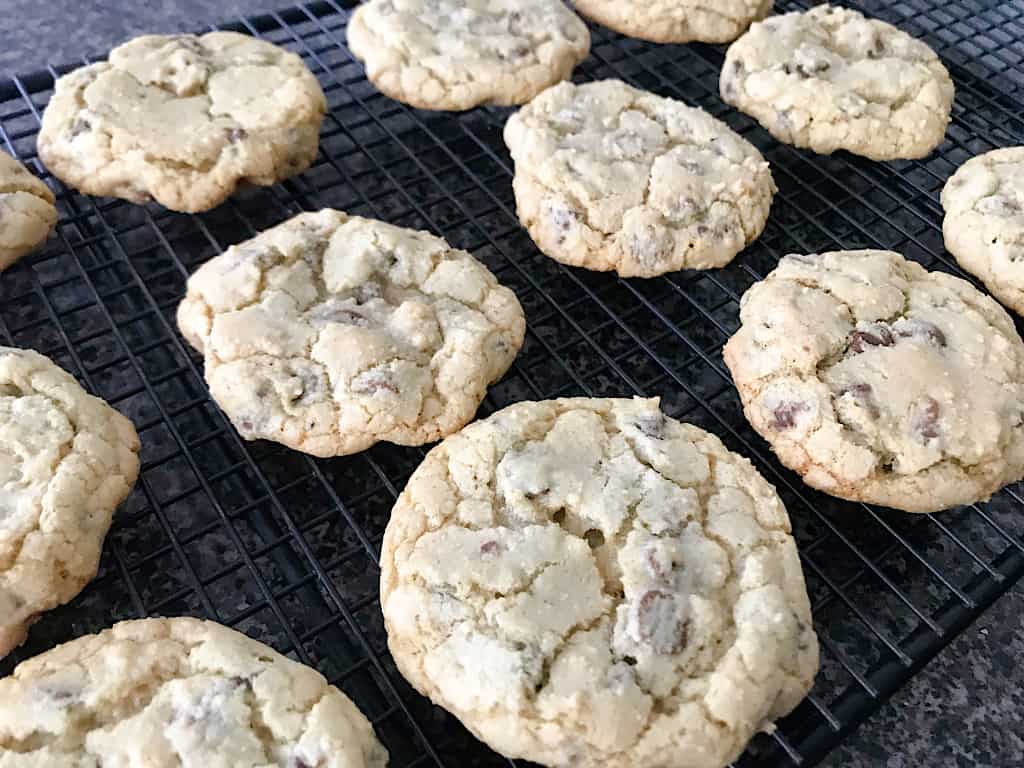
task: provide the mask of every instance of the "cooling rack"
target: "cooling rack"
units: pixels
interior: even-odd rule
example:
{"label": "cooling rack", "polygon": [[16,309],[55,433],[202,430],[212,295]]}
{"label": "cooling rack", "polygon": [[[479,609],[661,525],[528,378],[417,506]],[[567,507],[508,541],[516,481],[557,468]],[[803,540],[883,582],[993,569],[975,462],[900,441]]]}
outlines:
{"label": "cooling rack", "polygon": [[[135,421],[142,439],[142,473],[107,540],[99,576],[72,604],[44,615],[20,650],[0,663],[0,676],[26,657],[122,619],[158,615],[200,615],[228,624],[318,669],[348,693],[372,720],[396,767],[512,765],[482,746],[451,717],[411,691],[389,658],[379,609],[376,560],[392,502],[426,451],[383,445],[351,457],[319,461],[268,443],[243,443],[208,397],[200,360],[176,333],[173,316],[188,274],[210,256],[299,211],[329,206],[439,233],[484,261],[519,297],[530,319],[525,347],[508,375],[489,392],[482,415],[519,400],[574,395],[661,395],[666,412],[718,433],[729,447],[749,457],[778,488],[791,514],[822,647],[822,666],[811,695],[769,735],[758,736],[738,766],[813,765],[1024,574],[1024,487],[1012,485],[987,502],[932,516],[916,516],[835,500],[810,489],[781,467],[746,423],[721,358],[721,346],[738,325],[738,298],[786,253],[857,247],[893,248],[931,268],[962,274],[941,245],[939,192],[947,176],[971,155],[1024,141],[1024,3],[971,0],[865,0],[846,3],[922,37],[939,52],[957,84],[957,99],[947,141],[927,160],[878,164],[841,153],[827,158],[779,144],[716,95],[723,48],[700,45],[657,46],[592,27],[593,52],[576,73],[578,81],[611,77],[706,108],[758,146],[770,162],[780,190],[764,236],[726,269],[635,281],[566,268],[540,255],[517,222],[501,129],[509,110],[480,109],[460,114],[415,112],[377,93],[344,45],[350,2],[314,2],[220,26],[265,38],[299,53],[320,79],[329,103],[317,161],[307,173],[272,188],[245,191],[211,212],[193,216],[77,194],[47,176],[35,153],[36,129],[56,77],[83,62],[0,80],[0,144],[42,174],[59,193],[57,237],[0,278],[0,340],[48,354]],[[777,11],[805,8],[807,3],[780,2]]]}

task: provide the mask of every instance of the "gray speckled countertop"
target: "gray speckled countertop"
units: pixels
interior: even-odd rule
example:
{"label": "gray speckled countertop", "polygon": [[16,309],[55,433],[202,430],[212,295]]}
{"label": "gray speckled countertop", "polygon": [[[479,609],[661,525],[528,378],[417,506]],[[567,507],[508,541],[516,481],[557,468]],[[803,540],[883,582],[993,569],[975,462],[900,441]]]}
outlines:
{"label": "gray speckled countertop", "polygon": [[[830,768],[869,766],[873,768],[909,768],[919,766],[989,766],[999,768],[1024,765],[1024,666],[1018,662],[1024,655],[1024,587],[1018,584],[944,651],[821,764]],[[0,50],[0,73],[28,72],[47,63],[68,63],[84,55],[105,50],[125,38],[141,33],[192,30],[209,23],[267,11],[283,5],[282,0],[154,0],[145,4],[131,0],[50,0],[0,0],[4,21]]]}

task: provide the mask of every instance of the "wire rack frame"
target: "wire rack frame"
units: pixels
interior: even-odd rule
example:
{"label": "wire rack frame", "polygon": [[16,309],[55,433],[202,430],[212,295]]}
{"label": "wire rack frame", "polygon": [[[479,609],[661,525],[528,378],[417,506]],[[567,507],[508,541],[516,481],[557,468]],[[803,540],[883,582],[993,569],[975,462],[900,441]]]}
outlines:
{"label": "wire rack frame", "polygon": [[[318,160],[309,171],[276,187],[245,191],[213,211],[195,216],[79,195],[48,176],[34,153],[39,116],[64,66],[0,81],[0,144],[30,164],[56,189],[61,217],[56,236],[43,250],[7,271],[0,282],[0,338],[48,354],[135,421],[143,441],[141,481],[116,518],[97,579],[73,603],[44,616],[23,648],[0,663],[0,675],[24,658],[120,619],[151,615],[200,615],[234,626],[324,673],[358,702],[392,753],[392,766],[513,765],[482,747],[452,718],[413,693],[387,654],[377,594],[379,544],[392,502],[426,450],[379,446],[356,456],[320,461],[265,443],[243,443],[206,395],[201,361],[178,336],[172,317],[188,274],[207,258],[296,212],[330,206],[440,233],[485,262],[520,297],[529,318],[526,345],[510,372],[487,396],[482,415],[521,399],[573,395],[661,395],[666,412],[710,429],[754,462],[778,488],[790,511],[822,644],[822,668],[810,697],[770,735],[757,737],[737,765],[812,765],[1024,574],[1022,486],[1010,486],[987,502],[932,516],[912,516],[831,499],[808,488],[780,466],[745,422],[721,356],[721,346],[737,326],[739,296],[788,252],[871,246],[897,249],[928,267],[963,275],[942,248],[938,191],[953,169],[973,154],[1024,141],[1024,4],[964,1],[847,2],[927,40],[947,63],[958,89],[953,123],[940,150],[923,161],[877,164],[842,154],[825,158],[778,144],[749,119],[722,104],[716,90],[723,49],[709,46],[655,46],[592,27],[593,48],[576,79],[616,78],[706,108],[756,144],[770,161],[780,190],[764,236],[726,269],[629,281],[563,267],[540,255],[517,223],[510,186],[511,164],[499,133],[509,110],[480,109],[460,115],[413,111],[376,93],[343,43],[350,3],[316,2],[220,26],[263,37],[298,52],[320,79],[329,101]],[[805,8],[806,2],[782,2],[777,11]]]}

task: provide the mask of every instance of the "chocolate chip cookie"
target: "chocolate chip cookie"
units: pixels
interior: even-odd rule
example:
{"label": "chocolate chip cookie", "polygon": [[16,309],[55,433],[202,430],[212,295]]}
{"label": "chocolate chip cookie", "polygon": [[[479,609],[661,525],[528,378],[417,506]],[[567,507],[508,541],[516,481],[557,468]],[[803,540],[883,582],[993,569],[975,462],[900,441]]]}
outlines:
{"label": "chocolate chip cookie", "polygon": [[213,622],[179,618],[125,621],[97,635],[82,637],[20,664],[11,677],[0,679],[0,763],[18,767],[197,766],[244,768],[286,767],[291,768],[384,768],[388,756],[365,717],[347,697],[314,670],[286,658],[261,643]]}
{"label": "chocolate chip cookie", "polygon": [[806,12],[789,13],[758,22],[728,49],[719,84],[723,100],[757,119],[777,140],[826,155],[841,149],[876,160],[925,157],[942,142],[950,117],[955,88],[946,69],[931,48],[890,24],[867,18],[856,11],[821,4]]}
{"label": "chocolate chip cookie", "polygon": [[298,56],[270,43],[232,32],[215,32],[203,35],[142,36],[111,50],[109,60],[81,68],[57,79],[54,94],[44,114],[38,140],[39,155],[51,172],[65,183],[87,194],[115,196],[139,203],[153,199],[171,210],[192,212],[210,209],[227,199],[241,182],[266,186],[305,170],[315,159],[326,102],[316,79]]}
{"label": "chocolate chip cookie", "polygon": [[368,79],[389,97],[418,108],[438,110],[467,110],[481,104],[512,105],[525,103],[547,87],[569,77],[575,67],[589,53],[590,39],[586,25],[559,0],[370,0],[357,8],[348,24],[348,45],[355,56],[365,62]]}
{"label": "chocolate chip cookie", "polygon": [[453,249],[439,237],[328,209],[299,215],[208,261],[189,279],[187,293],[178,310],[178,326],[191,344],[204,353],[205,375],[211,394],[245,439],[269,439],[316,456],[335,456],[362,451],[381,439],[408,446],[432,442],[458,429],[471,419],[490,385],[506,372],[521,346],[525,330],[524,314],[515,296],[468,252]]}
{"label": "chocolate chip cookie", "polygon": [[0,271],[7,268],[18,259],[45,241],[51,232],[57,220],[54,195],[44,182],[33,175],[19,162],[5,153],[0,151]]}
{"label": "chocolate chip cookie", "polygon": [[880,504],[910,512],[930,512],[985,499],[1001,487],[1024,477],[1024,346],[1005,310],[962,279],[927,270],[895,253],[882,251],[849,251],[783,258],[771,274],[744,294],[741,307],[742,328],[727,342],[724,353],[751,425],[769,442],[783,464],[798,472],[809,485],[841,498]]}
{"label": "chocolate chip cookie", "polygon": [[943,229],[946,248],[955,256],[962,267],[979,278],[996,298],[1019,314],[1024,315],[1024,147],[1012,147],[989,152],[969,160],[949,179],[942,192],[942,204],[945,211]]}
{"label": "chocolate chip cookie", "polygon": [[733,41],[755,20],[764,18],[772,9],[772,0],[575,0],[574,6],[579,12],[616,31],[629,36],[660,43],[684,43],[694,41],[722,43]]}
{"label": "chocolate chip cookie", "polygon": [[547,90],[509,119],[503,134],[515,163],[514,190],[519,217],[542,252],[562,263],[600,271],[613,270],[625,277],[650,277],[685,268],[705,269],[724,266],[762,233],[776,189],[767,163],[755,147],[704,111],[633,87],[614,79],[577,85],[565,82]]}
{"label": "chocolate chip cookie", "polygon": [[503,755],[572,768],[652,768],[666,765],[666,755],[682,756],[692,768],[721,768],[738,755],[752,735],[795,707],[809,689],[818,665],[818,647],[804,582],[786,511],[774,490],[748,461],[727,450],[713,434],[663,416],[656,400],[570,399],[516,404],[462,430],[432,450],[410,479],[395,507],[382,544],[381,600],[391,652],[400,670],[417,689],[456,715],[473,733]]}
{"label": "chocolate chip cookie", "polygon": [[29,626],[39,614],[71,600],[96,575],[102,545],[116,507],[124,500],[137,479],[139,440],[130,421],[101,400],[86,393],[73,377],[45,357],[32,351],[0,347],[0,574],[0,658],[24,640]]}

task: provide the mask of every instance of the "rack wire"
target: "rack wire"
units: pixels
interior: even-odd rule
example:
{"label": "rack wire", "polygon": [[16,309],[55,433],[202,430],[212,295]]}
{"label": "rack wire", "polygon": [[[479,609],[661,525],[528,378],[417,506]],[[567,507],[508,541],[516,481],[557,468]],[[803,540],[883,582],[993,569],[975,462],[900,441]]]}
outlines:
{"label": "rack wire", "polygon": [[[489,391],[481,415],[519,400],[574,395],[661,395],[666,412],[713,431],[755,463],[780,491],[793,520],[822,647],[822,667],[810,697],[771,734],[757,737],[736,765],[813,765],[1024,574],[1024,486],[1008,486],[990,501],[931,516],[914,516],[833,499],[812,490],[783,468],[746,423],[721,358],[721,346],[737,327],[739,297],[786,253],[854,247],[891,247],[933,269],[964,275],[942,247],[938,193],[949,174],[971,155],[1024,141],[1024,3],[975,0],[868,0],[846,3],[922,37],[943,57],[958,87],[952,125],[940,150],[923,161],[877,164],[842,153],[826,158],[778,144],[751,120],[722,104],[716,84],[725,49],[703,45],[657,46],[593,27],[593,53],[575,74],[578,81],[611,77],[706,108],[756,144],[770,161],[780,190],[765,234],[729,267],[712,272],[683,272],[644,282],[566,268],[540,255],[515,219],[510,162],[500,134],[509,110],[486,108],[459,114],[413,111],[377,93],[344,45],[350,3],[328,0],[220,25],[265,38],[300,54],[320,79],[329,103],[317,162],[308,172],[272,188],[247,190],[211,212],[193,216],[77,194],[48,175],[36,157],[35,141],[41,113],[64,66],[0,80],[0,145],[32,166],[58,193],[58,236],[0,278],[0,338],[49,355],[136,422],[143,443],[141,481],[115,519],[97,579],[71,604],[43,616],[24,647],[0,663],[1,676],[22,659],[125,618],[191,614],[222,621],[322,671],[367,713],[392,755],[392,766],[511,765],[475,741],[456,720],[414,693],[389,658],[379,608],[376,559],[392,502],[426,450],[380,445],[356,456],[319,461],[269,443],[243,443],[207,395],[200,359],[182,342],[172,318],[189,273],[210,256],[299,211],[329,206],[435,232],[484,261],[519,297],[529,317],[526,344],[507,377]],[[780,2],[778,11],[806,8],[807,2]]]}

